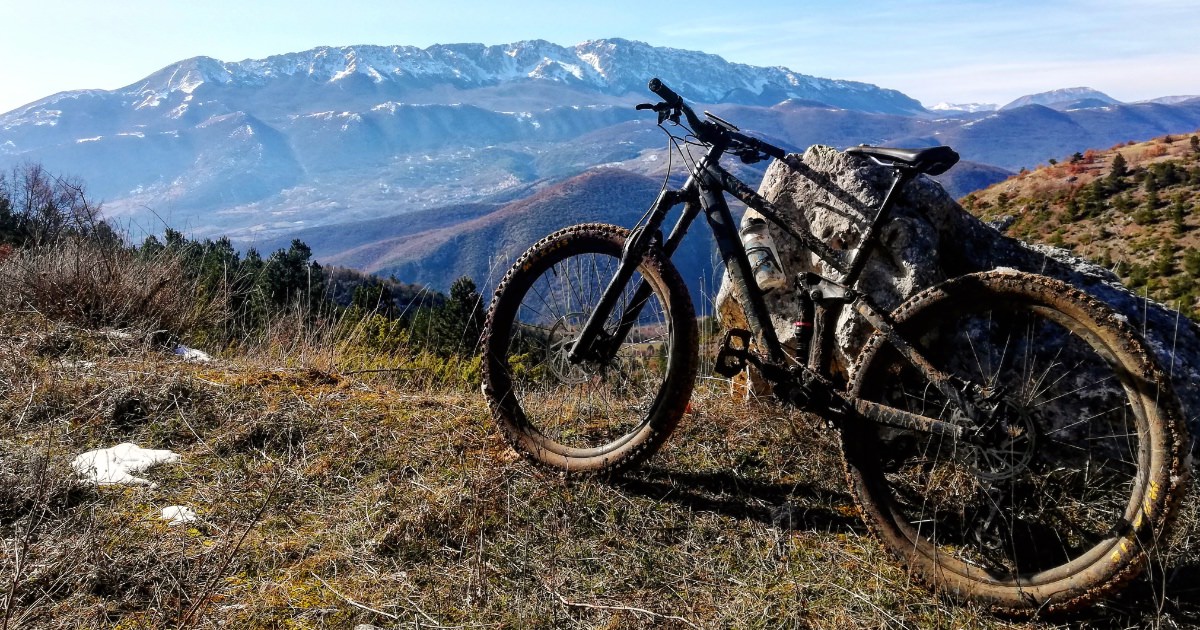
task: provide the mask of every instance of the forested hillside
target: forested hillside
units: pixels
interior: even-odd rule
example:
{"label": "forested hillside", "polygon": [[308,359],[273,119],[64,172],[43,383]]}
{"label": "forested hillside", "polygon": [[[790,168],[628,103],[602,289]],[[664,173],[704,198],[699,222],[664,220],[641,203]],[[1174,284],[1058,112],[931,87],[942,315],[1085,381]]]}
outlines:
{"label": "forested hillside", "polygon": [[217,351],[245,351],[249,347],[297,344],[299,339],[314,335],[355,347],[354,353],[403,351],[419,363],[464,359],[472,365],[484,304],[471,278],[448,278],[449,296],[419,285],[343,267],[323,266],[314,261],[310,247],[298,238],[262,254],[255,247],[239,252],[228,238],[193,239],[168,226],[162,238],[150,236],[137,244],[101,216],[101,208],[88,199],[83,182],[49,173],[38,165],[28,165],[0,174],[0,286],[6,298],[46,316],[81,325],[154,330],[157,344],[185,341]]}
{"label": "forested hillside", "polygon": [[1001,227],[1009,235],[1028,241],[1061,246],[1112,269],[1130,287],[1141,289],[1150,297],[1169,304],[1194,319],[1200,314],[1200,137],[1193,135],[1165,136],[1146,142],[1121,144],[1106,150],[1089,150],[1020,174],[962,199],[965,209]]}

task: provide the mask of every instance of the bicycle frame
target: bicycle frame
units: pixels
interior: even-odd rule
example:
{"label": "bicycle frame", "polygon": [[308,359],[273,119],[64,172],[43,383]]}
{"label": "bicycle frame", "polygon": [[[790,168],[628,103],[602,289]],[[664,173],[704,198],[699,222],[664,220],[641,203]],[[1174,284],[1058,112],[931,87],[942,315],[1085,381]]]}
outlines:
{"label": "bicycle frame", "polygon": [[[917,176],[918,171],[893,164],[895,177],[861,243],[845,262],[813,234],[795,229],[769,202],[718,164],[728,146],[716,142],[697,163],[680,190],[664,190],[653,204],[644,224],[635,228],[627,239],[618,268],[567,356],[572,362],[601,361],[613,354],[634,325],[652,290],[644,280],[620,318],[614,334],[608,336],[602,328],[643,257],[657,244],[669,259],[696,218],[703,213],[713,234],[736,297],[744,309],[751,331],[765,351],[766,358],[747,357],[777,389],[793,393],[783,398],[802,408],[821,407],[821,412],[832,412],[835,418],[860,417],[884,425],[971,440],[975,436],[965,427],[872,402],[849,399],[829,378],[823,347],[832,337],[825,334],[825,322],[834,321],[843,306],[849,305],[877,330],[881,331],[903,356],[921,371],[949,399],[966,408],[963,394],[972,385],[958,382],[932,365],[894,330],[890,316],[853,288],[877,242],[879,229],[889,218],[898,190]],[[818,342],[814,348],[798,348],[797,354],[807,353],[808,357],[789,358],[772,324],[763,293],[757,286],[730,209],[723,194],[731,194],[784,231],[840,274],[836,279],[806,273],[800,299],[813,301],[817,312],[813,337]],[[670,209],[683,203],[683,212],[664,240],[661,229]]]}

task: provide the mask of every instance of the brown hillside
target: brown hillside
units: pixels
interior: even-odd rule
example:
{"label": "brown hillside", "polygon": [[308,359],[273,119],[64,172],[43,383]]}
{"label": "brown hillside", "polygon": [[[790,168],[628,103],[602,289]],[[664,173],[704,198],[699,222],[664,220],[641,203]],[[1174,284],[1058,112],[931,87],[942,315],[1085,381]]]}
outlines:
{"label": "brown hillside", "polygon": [[[585,198],[604,193],[613,188],[635,188],[644,183],[641,177],[625,171],[606,169],[591,171],[544,189],[528,197],[505,205],[481,217],[447,226],[387,239],[350,250],[332,258],[334,262],[353,260],[369,271],[377,271],[397,262],[417,260],[433,254],[443,247],[452,246],[455,240],[463,235],[482,231],[508,233],[512,224],[528,223],[547,234],[557,228],[554,219],[562,217],[563,204],[576,206]],[[588,217],[588,220],[605,220],[610,222],[619,218],[616,212],[611,216]],[[531,244],[531,240],[521,243],[522,247]]]}
{"label": "brown hillside", "polygon": [[1127,285],[1179,308],[1194,319],[1200,311],[1200,137],[1194,135],[1166,136],[1145,142],[1121,144],[1106,150],[1088,150],[1059,162],[1021,173],[961,200],[965,209],[1002,227],[1006,234],[1026,241],[1059,246],[1113,269]]}
{"label": "brown hillside", "polygon": [[[363,269],[384,276],[391,274],[398,278],[420,279],[422,283],[443,291],[458,277],[466,275],[487,291],[496,284],[514,260],[531,245],[545,235],[572,224],[596,222],[627,226],[635,225],[657,196],[663,182],[613,167],[591,170],[543,189],[529,197],[509,203],[479,217],[415,233],[396,236],[381,234],[379,240],[321,259],[326,263]],[[673,260],[690,287],[700,292],[700,281],[711,274],[711,242],[702,229],[695,229],[696,234],[685,240]]]}

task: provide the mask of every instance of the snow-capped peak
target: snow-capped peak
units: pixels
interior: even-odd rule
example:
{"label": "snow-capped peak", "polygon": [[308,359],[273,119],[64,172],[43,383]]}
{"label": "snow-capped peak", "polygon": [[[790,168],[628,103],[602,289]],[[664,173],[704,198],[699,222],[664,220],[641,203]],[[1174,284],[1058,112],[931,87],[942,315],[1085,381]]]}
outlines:
{"label": "snow-capped peak", "polygon": [[800,74],[783,67],[758,67],[728,62],[715,54],[652,46],[646,43],[620,39],[600,39],[566,47],[539,39],[492,46],[477,44],[446,44],[420,48],[409,46],[365,46],[323,47],[259,59],[227,62],[201,57],[174,64],[120,91],[136,109],[154,107],[167,100],[184,100],[206,84],[256,87],[281,79],[305,78],[318,83],[338,82],[360,75],[375,83],[445,83],[462,88],[484,87],[512,81],[537,80],[581,85],[609,95],[646,94],[646,80],[656,76],[691,100],[713,103],[726,101],[770,105],[791,98],[815,100],[850,109],[897,113],[918,113],[921,105],[903,94],[864,83],[819,78]]}
{"label": "snow-capped peak", "polygon": [[1001,107],[1000,110],[1008,110],[1029,105],[1040,105],[1060,110],[1120,104],[1120,101],[1092,88],[1084,87],[1075,87],[1054,90],[1023,96]]}
{"label": "snow-capped peak", "polygon": [[961,112],[972,113],[994,111],[998,108],[998,105],[993,103],[957,103],[941,102],[927,108],[930,110],[940,112]]}

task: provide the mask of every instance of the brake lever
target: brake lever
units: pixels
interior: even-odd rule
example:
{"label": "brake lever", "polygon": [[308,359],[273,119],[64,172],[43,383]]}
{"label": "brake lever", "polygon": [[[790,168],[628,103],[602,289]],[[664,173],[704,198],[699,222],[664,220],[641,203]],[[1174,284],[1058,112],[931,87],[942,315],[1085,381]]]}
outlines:
{"label": "brake lever", "polygon": [[661,124],[667,120],[669,120],[676,124],[679,124],[681,114],[678,108],[666,102],[660,102],[656,104],[642,103],[635,106],[635,110],[654,110],[658,115],[658,124]]}

